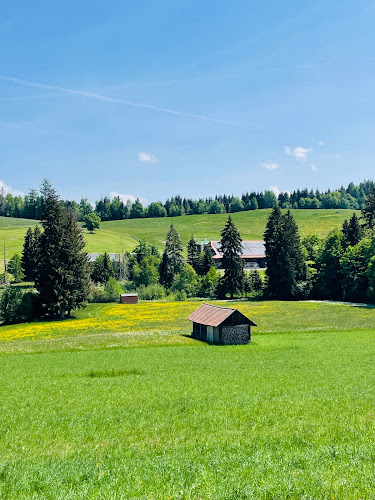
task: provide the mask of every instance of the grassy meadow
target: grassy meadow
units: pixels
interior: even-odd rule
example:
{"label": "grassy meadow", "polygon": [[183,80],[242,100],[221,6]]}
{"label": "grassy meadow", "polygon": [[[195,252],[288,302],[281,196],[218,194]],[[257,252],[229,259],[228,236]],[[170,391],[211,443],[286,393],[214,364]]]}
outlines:
{"label": "grassy meadow", "polygon": [[77,319],[61,322],[41,322],[0,327],[0,416],[0,498],[119,499],[373,499],[375,490],[375,369],[375,309],[344,304],[305,302],[298,303],[238,301],[220,304],[236,306],[259,325],[253,329],[253,343],[246,346],[210,346],[189,338],[190,324],[185,319],[200,303],[193,301],[179,303],[155,302],[126,306],[115,304],[93,304],[77,314]]}
{"label": "grassy meadow", "polygon": [[[220,238],[220,233],[229,214],[223,214],[213,215],[203,214],[168,218],[142,219],[102,222],[99,230],[92,234],[85,232],[88,251],[94,253],[101,253],[105,251],[117,253],[121,252],[122,247],[127,251],[133,249],[141,238],[145,238],[149,243],[154,244],[161,250],[164,246],[166,234],[171,223],[175,225],[185,247],[192,234],[199,239],[216,240]],[[313,233],[323,236],[327,235],[333,228],[341,226],[345,218],[350,218],[353,210],[291,210],[298,224],[302,236]],[[36,225],[36,221],[24,219],[13,219],[0,217],[0,242],[6,241],[8,257],[22,250],[23,240],[27,227]],[[262,239],[270,209],[254,211],[235,213],[231,215],[243,239]]]}

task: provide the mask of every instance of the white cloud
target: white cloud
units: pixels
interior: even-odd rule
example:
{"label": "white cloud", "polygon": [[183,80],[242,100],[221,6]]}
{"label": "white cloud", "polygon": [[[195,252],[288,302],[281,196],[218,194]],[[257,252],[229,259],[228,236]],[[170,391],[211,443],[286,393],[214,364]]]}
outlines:
{"label": "white cloud", "polygon": [[317,171],[317,166],[315,164],[311,163],[310,165],[312,170],[315,171]]}
{"label": "white cloud", "polygon": [[274,162],[266,162],[262,164],[262,167],[268,170],[276,170],[280,165],[278,163]]}
{"label": "white cloud", "polygon": [[0,192],[4,192],[5,196],[7,194],[11,194],[14,196],[19,196],[24,197],[25,195],[22,191],[13,189],[9,186],[5,184],[1,179],[0,182]]}
{"label": "white cloud", "polygon": [[293,155],[296,160],[301,163],[303,163],[306,161],[307,155],[310,152],[314,150],[311,148],[305,148],[300,146],[293,149],[293,150],[288,146],[287,145],[284,149],[286,154],[289,155]]}
{"label": "white cloud", "polygon": [[115,192],[111,192],[110,194],[110,198],[112,199],[116,197],[120,197],[119,198],[125,205],[128,200],[130,200],[131,204],[135,202],[137,198],[139,198],[139,199],[143,205],[147,205],[148,204],[148,200],[147,199],[143,197],[137,197],[133,195],[129,194],[123,194]]}
{"label": "white cloud", "polygon": [[280,192],[279,188],[276,186],[270,186],[269,190],[272,191],[275,195],[277,197],[279,196]]}
{"label": "white cloud", "polygon": [[159,161],[153,154],[144,152],[139,152],[137,155],[138,161],[139,161],[143,163],[155,163]]}
{"label": "white cloud", "polygon": [[324,146],[325,144],[325,142],[323,141],[319,141],[318,145],[319,143],[319,146]]}

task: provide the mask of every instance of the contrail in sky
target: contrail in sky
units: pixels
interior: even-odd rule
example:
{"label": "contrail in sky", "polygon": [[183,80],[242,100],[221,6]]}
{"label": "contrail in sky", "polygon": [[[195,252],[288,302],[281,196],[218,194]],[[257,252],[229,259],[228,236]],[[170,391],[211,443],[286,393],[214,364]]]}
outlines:
{"label": "contrail in sky", "polygon": [[21,79],[10,77],[0,75],[0,79],[14,82],[23,85],[58,91],[69,94],[85,96],[108,102],[116,103],[139,108],[149,109],[161,112],[182,116],[226,124],[237,125],[245,125],[239,123],[218,119],[203,115],[188,113],[166,108],[162,108],[157,106],[137,103],[120,99],[113,98],[99,94],[66,88],[42,83],[26,81]]}

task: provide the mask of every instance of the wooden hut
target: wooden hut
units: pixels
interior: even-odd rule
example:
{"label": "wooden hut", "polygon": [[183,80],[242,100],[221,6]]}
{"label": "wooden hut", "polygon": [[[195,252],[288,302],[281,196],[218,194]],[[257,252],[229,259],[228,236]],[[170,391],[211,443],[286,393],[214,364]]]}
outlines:
{"label": "wooden hut", "polygon": [[204,303],[187,318],[193,322],[193,328],[192,337],[196,339],[212,343],[223,344],[227,345],[232,344],[248,344],[251,340],[251,326],[258,326],[239,311],[237,309],[221,307]]}
{"label": "wooden hut", "polygon": [[138,294],[134,293],[132,294],[121,294],[120,297],[120,302],[123,304],[137,304],[138,302]]}

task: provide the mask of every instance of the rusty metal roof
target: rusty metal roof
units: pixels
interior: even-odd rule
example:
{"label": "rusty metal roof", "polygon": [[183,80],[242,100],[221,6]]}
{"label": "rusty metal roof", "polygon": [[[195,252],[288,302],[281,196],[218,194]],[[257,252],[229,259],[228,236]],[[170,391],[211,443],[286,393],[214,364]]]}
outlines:
{"label": "rusty metal roof", "polygon": [[[237,309],[221,307],[209,304],[204,303],[187,318],[189,320],[201,324],[209,326],[217,327],[221,324],[234,313]],[[240,313],[251,325],[256,326],[253,322]]]}

